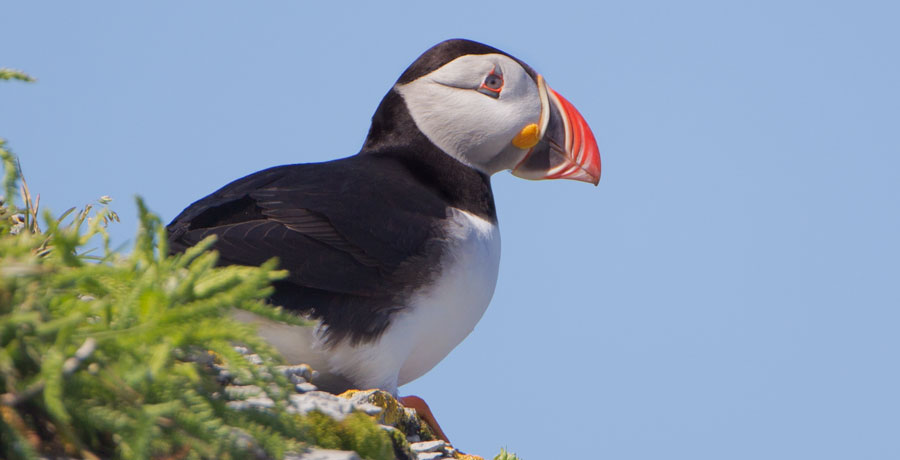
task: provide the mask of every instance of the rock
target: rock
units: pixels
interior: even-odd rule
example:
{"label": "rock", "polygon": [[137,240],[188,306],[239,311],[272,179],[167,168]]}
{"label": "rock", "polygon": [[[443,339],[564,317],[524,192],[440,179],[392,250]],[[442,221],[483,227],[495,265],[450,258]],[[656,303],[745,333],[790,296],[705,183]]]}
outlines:
{"label": "rock", "polygon": [[304,393],[312,391],[316,391],[318,388],[314,385],[311,383],[305,382],[295,384],[295,388],[299,393]]}
{"label": "rock", "polygon": [[440,459],[444,456],[442,452],[422,452],[417,454],[417,460],[436,460]]}
{"label": "rock", "polygon": [[243,430],[236,428],[231,428],[231,434],[235,437],[238,446],[248,451],[253,456],[250,458],[254,458],[262,460],[267,458],[265,451],[260,448],[257,442],[250,434]]}
{"label": "rock", "polygon": [[387,432],[391,440],[394,450],[395,460],[417,460],[416,454],[411,450],[404,434],[395,427],[387,425],[379,424],[378,427]]}
{"label": "rock", "polygon": [[245,347],[241,346],[234,346],[233,349],[240,354],[245,355],[249,353],[250,353],[249,349]]}
{"label": "rock", "polygon": [[326,449],[311,448],[309,451],[301,454],[286,454],[283,460],[362,460],[356,452],[350,451],[345,451]]}
{"label": "rock", "polygon": [[390,393],[381,390],[374,389],[370,390],[349,390],[338,396],[345,398],[357,404],[369,403],[383,409],[378,419],[379,423],[395,426],[405,434],[407,438],[432,440],[436,438],[429,427],[423,423],[414,410],[403,407]]}
{"label": "rock", "polygon": [[250,363],[255,365],[259,365],[263,364],[263,361],[261,357],[257,354],[253,353],[253,354],[244,355],[244,356]]}
{"label": "rock", "polygon": [[230,401],[226,404],[230,409],[241,410],[254,409],[258,410],[272,408],[275,404],[273,400],[265,396],[255,396],[257,397],[252,397],[242,400]]}
{"label": "rock", "polygon": [[227,403],[228,407],[238,410],[255,409],[259,410],[274,407],[275,403],[261,388],[255,385],[230,385],[225,387],[224,391],[226,398],[232,400]]}
{"label": "rock", "polygon": [[309,365],[305,364],[295,365],[279,366],[275,367],[287,377],[292,378],[292,382],[297,383],[300,382],[294,382],[293,378],[302,379],[306,381],[312,381],[318,374],[318,372],[313,370]]}
{"label": "rock", "polygon": [[[436,438],[428,425],[422,422],[415,410],[405,407],[389,393],[381,390],[351,390],[339,395],[321,391],[311,381],[318,374],[307,364],[266,367],[259,355],[244,347],[235,347],[236,351],[250,362],[260,367],[252,375],[244,369],[230,370],[212,355],[208,358],[208,364],[224,387],[221,393],[229,408],[239,410],[257,410],[271,413],[277,402],[287,400],[287,412],[304,416],[314,410],[336,421],[343,421],[349,414],[359,411],[374,417],[380,429],[387,433],[393,445],[395,460],[484,460],[480,457],[462,454],[444,441]],[[323,449],[313,447],[303,453],[287,453],[284,458],[291,460],[361,460],[359,455],[351,451]],[[251,453],[251,457],[261,458],[262,450],[250,435],[237,437]],[[289,378],[294,390],[281,386],[273,380],[268,368]],[[242,377],[248,384],[254,375],[267,383],[261,386],[241,384]]]}
{"label": "rock", "polygon": [[400,432],[394,427],[389,425],[379,424],[378,427],[390,433],[396,432]]}
{"label": "rock", "polygon": [[261,388],[255,385],[245,385],[241,386],[237,385],[230,385],[225,387],[224,391],[226,396],[230,399],[241,399],[259,395],[264,392]]}
{"label": "rock", "polygon": [[217,374],[216,378],[219,383],[224,384],[231,382],[234,378],[234,375],[228,370],[223,368],[221,369],[217,369]]}
{"label": "rock", "polygon": [[414,443],[410,444],[410,448],[416,453],[429,452],[437,452],[442,450],[448,444],[442,440],[435,440],[433,441],[427,441]]}
{"label": "rock", "polygon": [[356,410],[362,411],[369,415],[377,415],[383,410],[377,406],[363,402],[355,402],[321,391],[310,391],[306,393],[289,395],[291,406],[287,411],[304,415],[311,411],[316,410],[337,420],[343,420],[345,416]]}

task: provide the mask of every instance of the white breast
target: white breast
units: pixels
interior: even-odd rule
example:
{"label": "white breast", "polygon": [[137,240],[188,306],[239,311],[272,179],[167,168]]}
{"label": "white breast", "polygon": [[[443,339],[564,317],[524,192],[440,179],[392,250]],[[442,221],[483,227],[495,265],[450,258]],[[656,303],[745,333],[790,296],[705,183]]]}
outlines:
{"label": "white breast", "polygon": [[437,364],[471,332],[484,313],[494,293],[498,275],[500,256],[500,233],[497,225],[464,211],[454,210],[450,225],[455,248],[448,250],[442,263],[444,268],[436,283],[414,297],[410,310],[396,320],[402,325],[410,328],[416,343],[399,373],[399,385],[407,383],[421,376]]}
{"label": "white breast", "polygon": [[497,225],[465,211],[452,208],[447,223],[448,246],[440,263],[441,271],[434,283],[414,294],[406,308],[392,317],[391,325],[377,342],[355,347],[342,343],[333,350],[329,360],[333,370],[349,377],[356,382],[364,382],[366,387],[386,389],[395,393],[397,387],[418,378],[436,365],[473,330],[485,311],[492,297],[497,281],[500,256],[500,237]]}

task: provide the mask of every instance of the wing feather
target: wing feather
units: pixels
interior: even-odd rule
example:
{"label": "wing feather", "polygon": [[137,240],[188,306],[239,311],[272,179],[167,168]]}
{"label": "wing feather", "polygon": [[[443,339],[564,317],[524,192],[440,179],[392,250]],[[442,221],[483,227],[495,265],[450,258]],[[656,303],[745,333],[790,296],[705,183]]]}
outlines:
{"label": "wing feather", "polygon": [[[354,340],[370,339],[378,336],[387,325],[389,315],[403,307],[403,296],[407,287],[421,284],[435,272],[428,262],[438,252],[440,221],[446,217],[446,203],[403,171],[403,167],[384,160],[359,156],[325,163],[283,166],[265,170],[235,181],[186,208],[168,227],[171,251],[180,252],[212,234],[218,235],[214,248],[220,252],[220,264],[258,265],[273,257],[279,257],[281,267],[289,270],[289,278],[278,283],[273,298],[288,308],[305,311],[323,319],[335,341],[349,335]],[[352,331],[365,331],[355,335]]]}

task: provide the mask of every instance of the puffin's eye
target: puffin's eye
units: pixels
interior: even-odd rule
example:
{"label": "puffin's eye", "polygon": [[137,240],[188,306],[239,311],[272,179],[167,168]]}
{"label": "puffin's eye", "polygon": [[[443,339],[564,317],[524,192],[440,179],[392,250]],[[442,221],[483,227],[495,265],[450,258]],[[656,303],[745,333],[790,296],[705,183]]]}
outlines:
{"label": "puffin's eye", "polygon": [[502,72],[499,68],[495,67],[487,76],[483,82],[477,90],[483,94],[485,94],[494,98],[499,98],[504,82]]}

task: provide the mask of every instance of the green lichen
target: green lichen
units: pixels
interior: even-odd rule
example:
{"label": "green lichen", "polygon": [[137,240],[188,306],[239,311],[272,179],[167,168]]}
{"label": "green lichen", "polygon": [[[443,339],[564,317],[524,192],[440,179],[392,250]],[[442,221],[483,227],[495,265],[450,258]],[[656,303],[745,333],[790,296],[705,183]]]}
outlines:
{"label": "green lichen", "polygon": [[368,390],[350,390],[340,395],[342,397],[372,404],[383,409],[377,418],[378,422],[387,425],[394,426],[408,436],[416,436],[423,440],[432,440],[437,438],[431,428],[425,423],[412,411],[403,407],[401,403],[387,392],[376,389]]}

